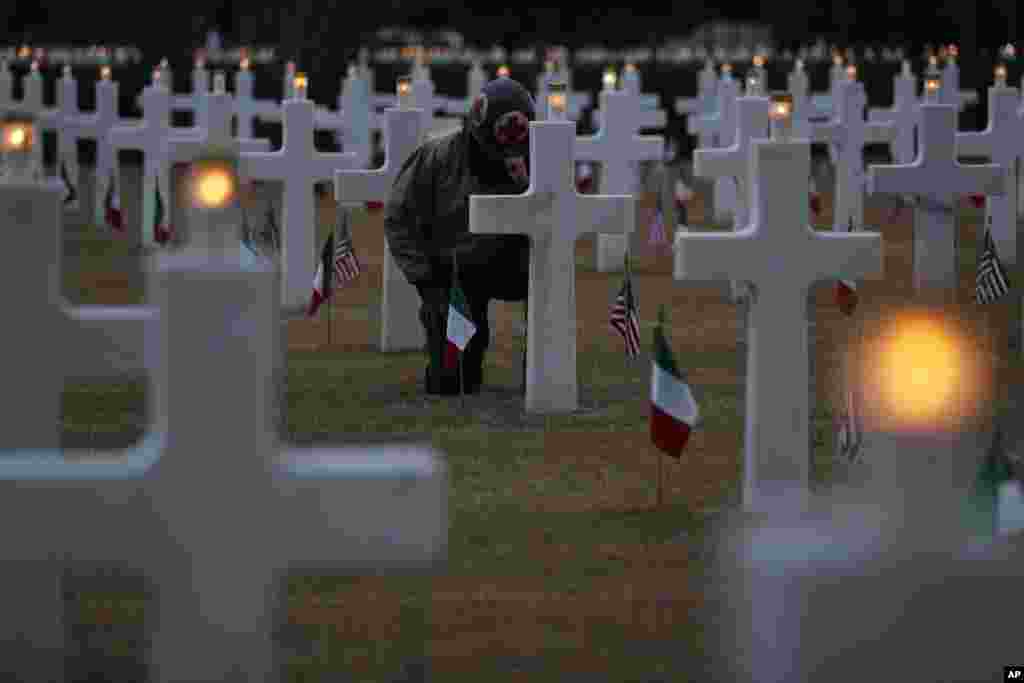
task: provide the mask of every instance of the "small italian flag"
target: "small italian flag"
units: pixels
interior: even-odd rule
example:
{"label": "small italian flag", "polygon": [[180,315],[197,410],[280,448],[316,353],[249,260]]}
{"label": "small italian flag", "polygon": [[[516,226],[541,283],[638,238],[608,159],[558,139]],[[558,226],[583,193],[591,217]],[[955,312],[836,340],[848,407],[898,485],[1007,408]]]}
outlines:
{"label": "small italian flag", "polygon": [[167,224],[166,213],[160,189],[159,176],[155,183],[155,203],[154,220],[153,224],[154,228],[154,239],[157,244],[166,244],[171,238],[172,231],[169,225]]}
{"label": "small italian flag", "polygon": [[848,316],[853,314],[858,302],[857,287],[855,282],[841,279],[837,281],[835,289],[835,295],[837,304],[842,313]]}
{"label": "small italian flag", "polygon": [[663,331],[665,317],[662,305],[654,335],[651,389],[651,409],[650,428],[652,441],[657,448],[671,457],[679,458],[691,431],[700,420],[698,407],[687,383],[683,380]]}
{"label": "small italian flag", "polygon": [[110,178],[104,202],[105,217],[107,225],[112,229],[122,233],[124,228],[119,195],[116,185],[115,174],[111,172]]}
{"label": "small italian flag", "polygon": [[468,306],[463,292],[456,279],[450,291],[449,307],[447,319],[447,342],[444,366],[451,369],[456,368],[460,353],[464,352],[470,340],[478,330],[468,314]]}

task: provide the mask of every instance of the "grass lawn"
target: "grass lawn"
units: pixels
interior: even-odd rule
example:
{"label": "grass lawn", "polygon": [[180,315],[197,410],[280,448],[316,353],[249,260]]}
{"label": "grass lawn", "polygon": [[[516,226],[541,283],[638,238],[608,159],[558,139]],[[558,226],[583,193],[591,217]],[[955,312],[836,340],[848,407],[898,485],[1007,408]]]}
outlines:
{"label": "grass lawn", "polygon": [[[672,283],[669,253],[648,250],[635,258],[644,355],[634,363],[625,360],[620,340],[607,326],[608,307],[622,276],[593,272],[593,239],[581,242],[577,251],[578,365],[581,410],[569,416],[525,416],[520,395],[521,305],[496,303],[492,310],[493,340],[481,397],[465,401],[424,397],[419,385],[424,363],[421,353],[374,353],[383,238],[380,215],[359,215],[353,233],[366,272],[355,284],[339,291],[333,301],[333,346],[326,347],[325,317],[288,322],[288,361],[283,422],[289,442],[326,444],[422,435],[447,454],[450,479],[449,560],[442,572],[429,576],[292,577],[287,586],[287,619],[278,633],[289,681],[415,681],[419,670],[439,681],[700,681],[701,628],[692,611],[701,601],[688,580],[702,570],[696,550],[708,515],[737,501],[741,472],[743,363],[736,350],[736,309],[725,301],[723,285]],[[68,620],[82,656],[75,666],[81,676],[94,667],[108,679],[138,680],[145,592],[84,581],[68,595]],[[697,395],[705,421],[678,462],[665,459],[665,506],[653,509],[656,460],[647,432],[651,331],[661,302],[669,309],[670,341]],[[146,423],[145,386],[113,383],[65,388],[62,433],[68,446],[122,447],[140,434]],[[847,320],[834,309],[830,282],[815,287],[817,395],[813,413],[815,486],[826,486],[833,475],[831,393]],[[64,261],[64,293],[78,303],[133,303],[143,300],[138,286],[109,272],[127,250],[97,234],[84,235],[77,255]],[[863,310],[908,299],[910,223],[882,226],[887,241],[885,281],[861,283]],[[961,302],[972,296],[978,211],[967,208],[961,218]],[[1021,378],[1021,361],[1008,359],[1004,341],[994,347],[993,362],[1001,378]],[[974,314],[967,324],[1004,333],[1008,319],[1004,305],[993,315]],[[986,413],[1005,410],[1005,379]],[[334,206],[323,203],[321,232],[330,224]],[[691,223],[709,229],[701,208],[691,211]],[[869,210],[868,225],[879,225],[883,212]],[[830,224],[828,196],[821,226]]]}

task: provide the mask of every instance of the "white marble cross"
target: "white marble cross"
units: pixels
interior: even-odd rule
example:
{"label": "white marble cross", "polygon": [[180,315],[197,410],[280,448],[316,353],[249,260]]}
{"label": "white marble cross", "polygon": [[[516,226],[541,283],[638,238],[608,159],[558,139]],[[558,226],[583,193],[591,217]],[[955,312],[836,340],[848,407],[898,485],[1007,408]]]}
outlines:
{"label": "white marble cross", "polygon": [[333,180],[336,171],[355,167],[357,159],[354,153],[324,153],[316,150],[314,142],[314,102],[304,98],[287,100],[283,106],[284,114],[282,148],[276,151],[243,151],[239,158],[239,175],[243,178],[280,181],[283,185],[282,216],[281,220],[282,308],[289,312],[299,312],[307,306],[311,286],[316,268],[317,250],[317,218],[314,190],[314,183]]}
{"label": "white marble cross", "polygon": [[753,282],[754,294],[750,306],[747,333],[747,367],[744,446],[744,505],[755,508],[794,489],[806,494],[810,462],[809,441],[809,401],[805,388],[809,386],[807,292],[815,281],[834,278],[855,279],[882,274],[881,236],[876,233],[818,232],[809,227],[807,198],[810,169],[810,144],[805,140],[790,141],[754,140],[751,152],[753,223],[736,233],[690,232],[676,233],[674,279],[715,280],[732,279]]}
{"label": "white marble cross", "polygon": [[864,115],[867,99],[862,82],[848,81],[836,87],[834,98],[835,116],[829,123],[811,123],[812,141],[830,143],[836,150],[835,197],[833,213],[833,230],[846,232],[851,222],[856,229],[864,225],[864,191],[865,187],[863,149],[867,144],[892,142],[896,134],[894,126],[888,123],[865,122]]}
{"label": "white marble cross", "polygon": [[378,118],[371,105],[368,84],[359,75],[355,65],[351,65],[343,82],[341,92],[338,97],[338,110],[343,117],[342,150],[354,154],[354,164],[359,168],[367,168],[372,157],[372,134],[374,129],[379,129]]}
{"label": "white marble cross", "polygon": [[977,91],[960,90],[959,67],[955,60],[948,60],[941,71],[941,84],[939,97],[940,103],[956,105],[959,112],[978,101]]}
{"label": "white marble cross", "polygon": [[887,109],[871,108],[868,113],[869,121],[880,123],[892,123],[895,129],[895,137],[890,145],[894,162],[901,164],[912,163],[916,155],[915,135],[920,116],[920,103],[917,96],[917,79],[910,69],[909,62],[904,62],[903,71],[894,77],[894,102],[892,107]]}
{"label": "white marble cross", "polygon": [[633,68],[624,69],[620,78],[622,90],[635,96],[640,98],[641,107],[645,110],[657,109],[660,105],[660,96],[656,94],[644,94],[642,91],[642,83],[639,69]]}
{"label": "white marble cross", "polygon": [[93,204],[93,219],[97,225],[103,225],[105,218],[104,200],[112,177],[119,178],[119,166],[116,153],[108,138],[109,131],[118,125],[128,124],[130,120],[120,118],[118,111],[119,100],[118,85],[115,81],[101,78],[95,82],[95,109],[93,113],[80,114],[64,123],[70,133],[78,139],[86,138],[96,140],[96,163]]}
{"label": "white marble cross", "polygon": [[[771,103],[767,97],[742,97],[737,99],[737,133],[735,143],[727,148],[699,149],[694,151],[694,166],[693,171],[695,176],[716,179],[724,178],[733,180],[737,186],[737,205],[733,227],[736,232],[745,228],[751,223],[750,153],[754,139],[767,139],[769,135],[769,114]],[[743,295],[744,288],[739,281],[730,281],[733,302],[737,302]]]}
{"label": "white marble cross", "polygon": [[277,112],[281,106],[275,101],[269,100],[259,100],[254,97],[254,75],[249,68],[241,68],[235,75],[235,114],[237,122],[237,137],[244,139],[253,139],[253,120]]}
{"label": "white marble cross", "polygon": [[[194,117],[193,126],[184,128],[184,130],[193,130],[205,127],[205,120],[206,114],[203,107],[204,96],[210,92],[210,71],[201,64],[196,64],[191,75],[192,93],[173,94],[173,84],[172,75],[169,69],[163,69],[161,79],[170,94],[170,112],[182,111],[193,113]],[[144,102],[141,94],[136,99],[136,105],[145,111],[143,106]]]}
{"label": "white marble cross", "polygon": [[[719,112],[717,135],[717,147],[731,147],[736,140],[737,124],[736,102],[740,94],[738,81],[733,78],[731,74],[725,74],[721,80],[718,88]],[[720,221],[724,221],[734,218],[737,204],[737,191],[735,183],[726,178],[719,178],[714,182],[713,197],[713,208],[715,218]]]}
{"label": "white marble cross", "polygon": [[[123,375],[142,376],[146,367],[144,326],[156,313],[147,307],[68,306],[61,295],[62,185],[56,177],[37,183],[0,182],[0,213],[15,249],[2,250],[2,276],[8,285],[0,289],[0,303],[20,323],[5,330],[0,366],[4,378],[3,393],[18,405],[17,419],[5,419],[0,434],[5,447],[54,446],[60,418],[60,392],[64,379],[93,380]],[[60,344],[51,354],[40,355],[40,343]],[[29,362],[46,357],[44,363]]]}
{"label": "white marble cross", "polygon": [[[42,75],[38,68],[37,63],[33,62],[29,72],[22,79],[23,95],[21,99],[12,110],[17,113],[30,116],[34,119],[39,140],[42,140],[42,131],[53,131],[59,134],[60,122],[60,112],[58,108],[47,107],[44,102],[44,84]],[[33,153],[36,158],[35,163],[37,168],[42,170],[44,166],[43,144],[36,144],[33,148]]]}
{"label": "white marble cross", "polygon": [[808,77],[802,63],[798,62],[794,67],[793,71],[788,74],[787,79],[788,89],[793,100],[792,115],[791,113],[793,134],[794,138],[810,139],[810,131],[809,120],[812,114],[812,108],[809,97],[810,86]]}
{"label": "white marble cross", "polygon": [[749,224],[751,217],[749,212],[750,190],[750,154],[751,144],[754,139],[765,139],[769,137],[769,114],[771,103],[767,97],[746,97],[737,98],[737,131],[734,144],[728,147],[694,150],[694,176],[710,178],[734,178],[738,187],[738,199],[734,229],[741,230]]}
{"label": "white marble cross", "polygon": [[[23,423],[36,423],[56,436],[63,376],[55,360],[72,356],[112,375],[111,364],[94,345],[83,348],[53,305],[59,291],[54,261],[60,224],[59,186],[14,196],[0,188],[5,213],[33,249],[6,250],[3,294],[6,311],[18,311],[20,324],[4,341],[5,395],[19,405],[17,425],[4,429],[0,450],[0,538],[5,549],[0,564],[0,640],[5,670],[21,680],[65,680],[62,570],[115,568],[143,574],[155,590],[154,618],[148,625],[148,680],[158,683],[279,680],[282,672],[272,636],[282,604],[282,582],[288,572],[355,572],[434,568],[445,558],[447,480],[443,459],[428,446],[396,445],[282,449],[275,431],[278,392],[274,368],[280,367],[281,322],[275,300],[278,276],[267,264],[248,269],[226,263],[213,265],[195,253],[164,253],[156,262],[149,288],[156,296],[151,430],[143,440],[119,453],[70,460],[54,441],[20,440]],[[48,288],[24,286],[46,272]],[[40,356],[40,341],[55,348]],[[67,339],[73,346],[57,349]]]}
{"label": "white marble cross", "polygon": [[[577,160],[602,163],[600,192],[604,194],[631,195],[637,193],[637,161],[661,159],[664,146],[664,136],[637,135],[643,112],[641,100],[636,96],[623,91],[602,91],[599,96],[601,107],[606,113],[606,124],[597,134],[589,136],[577,136],[575,142],[575,156]],[[630,236],[619,234],[606,235],[599,232],[596,241],[596,263],[598,272],[617,272],[622,269]]]}
{"label": "white marble cross", "polygon": [[[335,196],[341,211],[346,203],[360,203],[368,201],[386,201],[396,177],[405,162],[422,142],[422,112],[416,109],[395,109],[385,110],[386,126],[384,139],[385,163],[381,168],[373,170],[342,170],[335,173]],[[385,239],[384,259],[382,267],[381,330],[380,350],[386,352],[418,350],[424,347],[425,339],[418,312],[420,299],[416,288],[407,281],[391,255]]]}
{"label": "white marble cross", "polygon": [[718,81],[712,61],[707,60],[703,69],[698,75],[698,90],[696,98],[677,98],[675,105],[677,114],[687,114],[687,131],[693,135],[695,131],[698,136],[698,147],[707,148],[714,146],[714,133],[710,129],[698,127],[690,129],[689,121],[703,116],[708,117],[713,116],[716,108],[716,104]]}
{"label": "white marble cross", "polygon": [[628,196],[580,195],[575,190],[573,149],[576,125],[570,121],[536,121],[530,123],[530,186],[524,195],[470,196],[469,227],[473,234],[525,234],[531,237],[525,408],[530,413],[556,413],[575,411],[578,405],[576,352],[575,243],[581,235],[588,233],[632,232],[635,220],[635,200]]}
{"label": "white marble cross", "polygon": [[172,206],[172,186],[170,178],[169,142],[173,133],[170,123],[170,96],[168,90],[161,85],[151,85],[144,88],[142,95],[143,122],[136,125],[116,125],[109,130],[107,140],[113,151],[116,169],[116,156],[119,150],[141,150],[144,156],[141,239],[142,246],[155,245],[154,228],[155,187],[159,186],[166,207]]}
{"label": "white marble cross", "polygon": [[65,67],[56,87],[56,99],[58,114],[57,124],[54,128],[57,144],[57,173],[59,178],[63,170],[67,175],[68,181],[78,194],[77,200],[73,206],[66,206],[75,210],[81,205],[81,188],[77,146],[78,136],[73,124],[80,115],[78,99],[78,86],[69,66]]}
{"label": "white marble cross", "polygon": [[1004,196],[986,199],[986,220],[979,230],[979,245],[987,224],[990,228],[1001,261],[1005,266],[1017,263],[1017,184],[1013,177],[1017,160],[1024,158],[1024,119],[1016,114],[1020,101],[1020,94],[1016,88],[993,86],[988,91],[989,124],[984,131],[956,132],[956,156],[988,157],[993,163],[1006,167],[1011,177]]}
{"label": "white marble cross", "polygon": [[956,160],[955,142],[957,111],[954,105],[924,103],[921,107],[917,158],[913,164],[891,165],[871,165],[868,176],[868,190],[872,193],[878,192],[916,195],[920,200],[915,212],[914,251],[914,291],[942,289],[954,290],[958,287],[955,230],[955,200],[957,196],[975,193],[1003,196],[1006,190],[1007,170],[997,165],[980,165],[962,166]]}

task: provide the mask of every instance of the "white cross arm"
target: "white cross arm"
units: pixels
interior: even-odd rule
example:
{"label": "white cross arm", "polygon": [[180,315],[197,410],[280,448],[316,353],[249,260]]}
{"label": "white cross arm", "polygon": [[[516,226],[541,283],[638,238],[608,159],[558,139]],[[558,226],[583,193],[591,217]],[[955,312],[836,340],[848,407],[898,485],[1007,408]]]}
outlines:
{"label": "white cross arm", "polygon": [[700,110],[703,101],[699,98],[677,98],[675,101],[675,110],[678,115],[692,114]]}
{"label": "white cross arm", "polygon": [[[74,514],[64,515],[46,514],[33,516],[33,524],[6,525],[5,545],[19,548],[19,559],[45,561],[52,557],[54,539],[60,539],[60,550],[64,559],[71,562],[139,569],[139,544],[146,543],[146,536],[138,528],[145,525],[142,514],[125,519],[124,511],[133,509],[133,501],[143,493],[146,474],[157,460],[167,438],[161,434],[151,434],[136,446],[110,456],[80,461],[66,459],[62,451],[6,450],[0,466],[0,485],[3,489],[3,508],[8,511],[23,510],[75,510]],[[117,529],[118,533],[96,533],[96,529]]]}
{"label": "white cross arm", "polygon": [[814,255],[810,261],[816,267],[818,280],[833,278],[855,280],[881,276],[883,272],[883,243],[880,233],[864,231],[851,233],[827,231],[812,231],[808,229],[815,244]]}
{"label": "white cross arm", "polygon": [[721,119],[719,114],[711,114],[688,117],[686,121],[687,129],[687,133],[691,135],[702,135],[718,133],[721,126]]}
{"label": "white cross arm", "polygon": [[992,152],[992,137],[990,133],[985,131],[956,132],[956,152],[957,156],[989,156]]}
{"label": "white cross arm", "polygon": [[[291,170],[287,155],[279,151],[273,152],[244,152],[239,155],[239,175],[243,177],[264,180],[284,180],[294,179],[296,174]],[[315,158],[304,162],[305,172],[312,181],[329,181],[334,179],[335,173],[339,170],[353,167],[358,159],[354,153],[317,153]]]}
{"label": "white cross arm", "polygon": [[830,143],[837,143],[842,142],[845,137],[846,132],[844,127],[840,124],[833,122],[822,123],[812,122],[810,124],[811,139],[813,142]]}
{"label": "white cross arm", "polygon": [[937,178],[935,174],[924,173],[919,163],[907,166],[893,165],[872,165],[869,169],[866,188],[869,193],[909,194],[943,199],[955,196],[976,193],[997,197],[1005,195],[1008,178],[1007,169],[997,165],[979,165],[951,167],[946,178]]}
{"label": "white cross arm", "polygon": [[887,122],[869,122],[864,125],[865,141],[868,144],[892,143],[896,139],[898,131],[893,123]]}
{"label": "white cross arm", "polygon": [[170,106],[172,111],[195,111],[199,106],[197,101],[199,96],[188,94],[190,95],[172,95],[170,99]]}
{"label": "white cross arm", "polygon": [[763,247],[750,228],[732,233],[692,232],[688,233],[678,232],[674,244],[674,278],[710,281],[731,280],[759,281],[763,276]]}
{"label": "white cross arm", "polygon": [[270,100],[256,99],[251,99],[243,103],[243,101],[235,99],[235,113],[239,115],[247,115],[259,117],[264,117],[276,113],[280,111],[280,105],[276,102]]}
{"label": "white cross arm", "polygon": [[537,193],[531,189],[524,195],[471,195],[469,199],[469,224],[471,233],[488,234],[522,234],[539,237],[549,234],[563,226],[556,226],[556,196],[554,192]]}
{"label": "white cross arm", "polygon": [[387,169],[342,171],[335,174],[336,190],[337,201],[344,203],[361,203],[369,201],[379,201],[387,195],[394,181],[395,173],[393,169]]}
{"label": "white cross arm", "polygon": [[577,237],[590,233],[609,234],[631,234],[635,231],[636,199],[631,195],[577,195],[576,212]]}
{"label": "white cross arm", "polygon": [[170,141],[169,150],[169,159],[170,163],[189,163],[199,156],[207,144],[206,141],[198,137],[190,137],[188,138],[175,138]]}
{"label": "white cross arm", "polygon": [[64,118],[61,114],[60,110],[55,108],[46,108],[36,114],[36,119],[40,130],[56,130],[62,127],[64,123]]}
{"label": "white cross arm", "polygon": [[143,150],[147,149],[147,141],[152,140],[153,137],[147,124],[140,124],[128,126],[120,126],[112,128],[107,135],[107,141],[114,149]]}
{"label": "white cross arm", "polygon": [[556,197],[554,192],[535,192],[531,190],[524,195],[471,195],[469,211],[470,232],[481,234],[524,234],[534,237],[543,237],[566,230],[574,242],[581,235],[590,233],[613,234],[628,234],[634,231],[635,209],[635,199],[628,195],[575,195],[576,209],[576,220],[573,226],[558,225]]}
{"label": "white cross arm", "polygon": [[874,108],[868,110],[868,121],[878,123],[891,123],[898,120],[897,111],[894,109],[885,108],[881,109]]}
{"label": "white cross arm", "polygon": [[741,175],[748,162],[747,149],[736,150],[729,148],[700,148],[693,151],[693,172],[696,176],[706,178],[715,178]]}
{"label": "white cross arm", "polygon": [[143,376],[155,361],[147,328],[159,322],[159,312],[155,307],[143,306],[112,307],[89,305],[64,310],[68,325],[73,332],[74,353],[58,354],[64,363],[65,377],[78,381],[88,381],[121,376]]}
{"label": "white cross arm", "polygon": [[[276,464],[277,489],[281,496],[294,503],[292,524],[304,533],[289,533],[278,538],[285,547],[277,556],[294,559],[287,563],[292,570],[326,569],[385,563],[408,563],[408,558],[420,558],[417,562],[427,564],[444,559],[447,534],[447,475],[443,459],[432,448],[413,445],[286,450]],[[341,519],[350,520],[342,534],[329,525]],[[401,504],[380,504],[384,501],[401,499]],[[323,543],[324,537],[336,539],[328,544]]]}
{"label": "white cross arm", "polygon": [[606,162],[627,161],[636,161],[660,159],[663,153],[664,141],[663,136],[633,136],[625,154],[621,146],[614,146],[601,135],[576,137],[574,145],[574,155],[577,160]]}

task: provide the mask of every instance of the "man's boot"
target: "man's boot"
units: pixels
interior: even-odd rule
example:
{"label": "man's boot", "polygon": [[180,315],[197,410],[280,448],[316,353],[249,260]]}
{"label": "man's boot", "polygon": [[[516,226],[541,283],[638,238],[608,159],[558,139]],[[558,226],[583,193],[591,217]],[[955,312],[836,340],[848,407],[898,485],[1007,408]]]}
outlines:
{"label": "man's boot", "polygon": [[421,323],[424,327],[427,347],[428,361],[424,376],[424,387],[427,394],[434,395],[457,395],[459,391],[459,383],[458,368],[444,368],[444,359],[447,342],[446,333],[446,310],[437,304],[424,302],[420,312]]}

